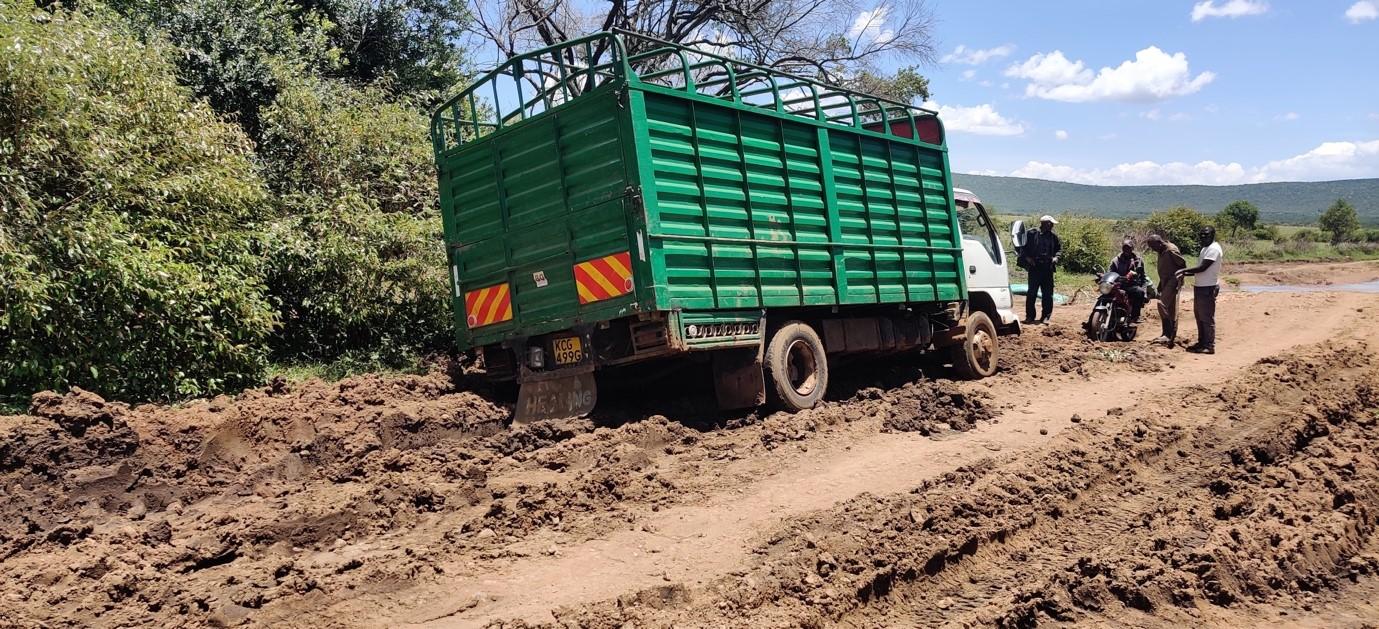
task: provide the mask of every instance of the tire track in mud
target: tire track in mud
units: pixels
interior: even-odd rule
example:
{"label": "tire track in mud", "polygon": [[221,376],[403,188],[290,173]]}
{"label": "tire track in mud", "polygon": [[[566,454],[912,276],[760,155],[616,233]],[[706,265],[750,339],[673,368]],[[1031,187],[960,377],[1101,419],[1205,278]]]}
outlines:
{"label": "tire track in mud", "polygon": [[701,588],[672,584],[557,613],[557,622],[594,626],[706,624],[748,626],[879,626],[1030,626],[1051,620],[1161,625],[1202,624],[1203,613],[1223,607],[1253,609],[1261,622],[1335,592],[1347,581],[1372,581],[1379,559],[1372,551],[1379,522],[1379,420],[1379,364],[1368,345],[1352,343],[1315,347],[1284,360],[1266,359],[1220,389],[1189,389],[1178,399],[1133,417],[1129,429],[1109,430],[1109,422],[1094,419],[1062,434],[1039,453],[1002,465],[993,460],[965,467],[900,496],[856,498],[828,512],[784,525],[759,549],[753,566]]}

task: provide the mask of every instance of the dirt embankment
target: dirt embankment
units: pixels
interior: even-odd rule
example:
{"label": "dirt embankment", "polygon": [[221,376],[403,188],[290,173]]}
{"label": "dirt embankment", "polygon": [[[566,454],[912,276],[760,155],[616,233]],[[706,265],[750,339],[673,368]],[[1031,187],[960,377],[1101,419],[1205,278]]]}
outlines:
{"label": "dirt embankment", "polygon": [[697,417],[693,428],[663,416],[602,428],[597,419],[548,422],[503,429],[506,409],[472,393],[456,390],[445,376],[359,377],[332,384],[283,385],[176,407],[110,403],[89,392],[36,395],[29,415],[0,418],[0,519],[7,525],[0,529],[0,624],[78,626],[99,623],[230,625],[282,616],[265,612],[367,592],[385,591],[456,568],[474,570],[513,558],[509,546],[541,530],[579,538],[596,535],[614,521],[635,522],[637,514],[701,496],[723,480],[705,479],[700,469],[805,441],[822,431],[856,423],[935,435],[969,429],[992,416],[980,393],[964,394],[953,382],[917,381],[895,389],[867,388],[807,413],[730,416],[707,426]]}
{"label": "dirt embankment", "polygon": [[1217,609],[1251,607],[1254,619],[1284,617],[1328,600],[1354,581],[1373,578],[1379,567],[1379,365],[1371,347],[1355,344],[1325,347],[1296,358],[1263,361],[1222,391],[1187,390],[1165,408],[1137,411],[1128,429],[1106,429],[1112,422],[1089,420],[1061,435],[1036,456],[971,465],[920,486],[908,495],[859,497],[819,515],[787,523],[768,537],[751,567],[698,589],[676,583],[556,614],[561,623],[602,626],[693,626],[954,625],[1025,627],[1048,621],[1168,626],[1196,623]]}

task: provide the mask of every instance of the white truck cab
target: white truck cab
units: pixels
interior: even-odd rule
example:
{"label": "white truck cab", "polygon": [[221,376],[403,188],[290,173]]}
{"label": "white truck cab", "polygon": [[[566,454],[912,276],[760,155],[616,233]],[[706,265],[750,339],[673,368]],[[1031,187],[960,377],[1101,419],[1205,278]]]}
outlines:
{"label": "white truck cab", "polygon": [[1020,321],[1012,309],[1012,295],[1009,282],[1009,267],[1001,241],[993,223],[980,199],[970,191],[955,187],[954,196],[962,237],[963,258],[966,265],[970,310],[985,312],[997,326],[1000,334],[1020,333]]}

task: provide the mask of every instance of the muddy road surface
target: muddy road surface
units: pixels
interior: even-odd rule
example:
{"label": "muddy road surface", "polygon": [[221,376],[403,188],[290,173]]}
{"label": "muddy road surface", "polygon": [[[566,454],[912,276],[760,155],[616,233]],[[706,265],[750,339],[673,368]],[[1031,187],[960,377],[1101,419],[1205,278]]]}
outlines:
{"label": "muddy road surface", "polygon": [[833,399],[801,414],[719,414],[692,396],[605,398],[592,418],[503,429],[504,408],[444,376],[353,378],[337,383],[284,384],[186,405],[129,407],[82,392],[35,395],[30,414],[0,418],[0,626],[520,627],[525,626],[1128,626],[1376,626],[1379,608],[1379,295],[1227,293],[1220,303],[1218,354],[1204,357],[1138,343],[1092,344],[1078,334],[1086,303],[1061,309],[1055,323],[1003,341],[1002,372],[982,382],[954,382],[920,360],[888,360],[835,367]]}

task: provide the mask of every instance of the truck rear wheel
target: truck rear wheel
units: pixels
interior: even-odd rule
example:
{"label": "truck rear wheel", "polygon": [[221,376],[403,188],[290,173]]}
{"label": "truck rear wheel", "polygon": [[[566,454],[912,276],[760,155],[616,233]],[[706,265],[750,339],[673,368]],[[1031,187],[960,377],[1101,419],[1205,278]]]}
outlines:
{"label": "truck rear wheel", "polygon": [[783,410],[794,412],[814,407],[823,397],[828,381],[828,366],[823,344],[816,331],[807,324],[797,321],[790,321],[775,332],[768,343],[764,358],[764,365],[768,378],[768,394],[773,405]]}
{"label": "truck rear wheel", "polygon": [[949,358],[957,374],[963,379],[978,379],[990,376],[996,372],[998,361],[997,332],[991,319],[984,312],[972,312],[968,317],[965,336],[962,343],[951,348]]}

